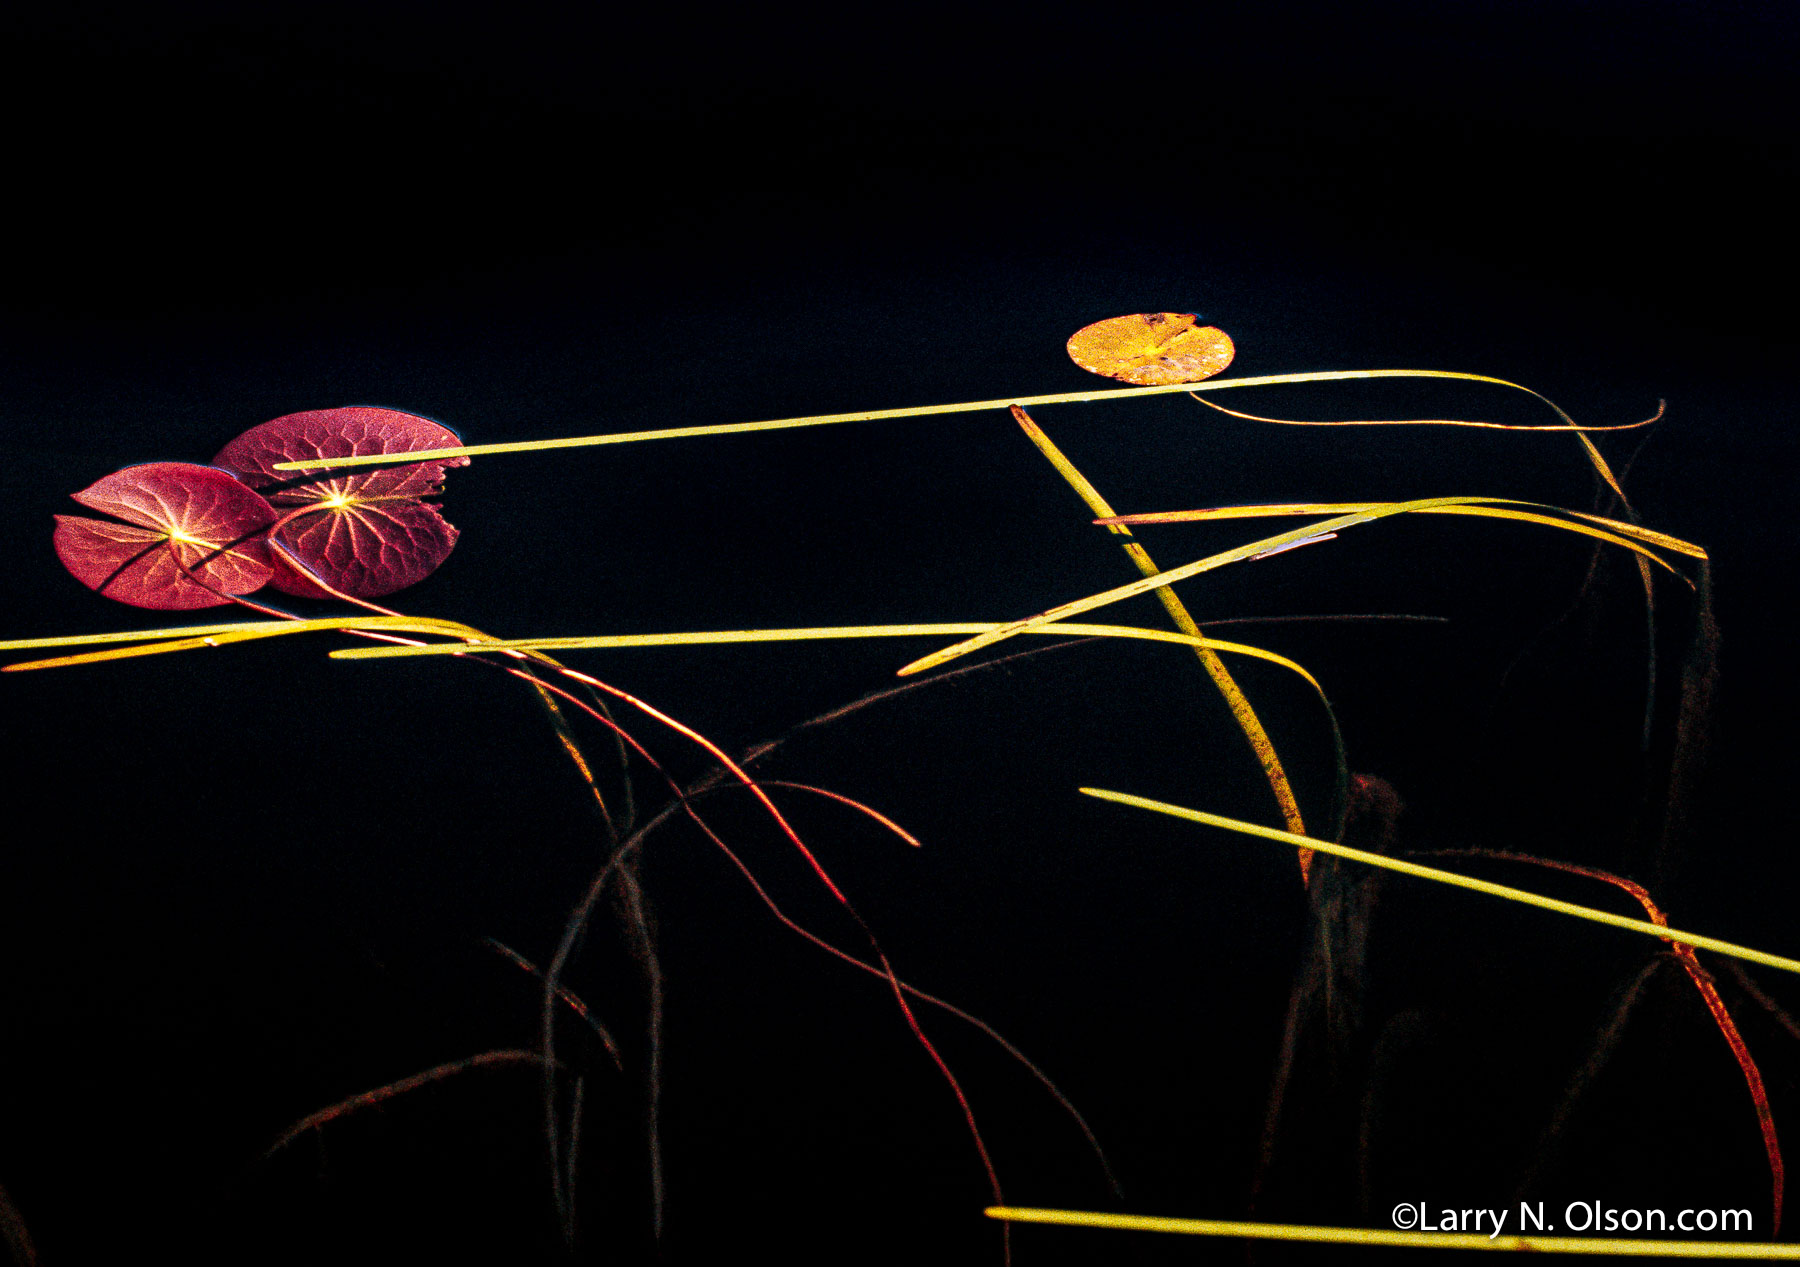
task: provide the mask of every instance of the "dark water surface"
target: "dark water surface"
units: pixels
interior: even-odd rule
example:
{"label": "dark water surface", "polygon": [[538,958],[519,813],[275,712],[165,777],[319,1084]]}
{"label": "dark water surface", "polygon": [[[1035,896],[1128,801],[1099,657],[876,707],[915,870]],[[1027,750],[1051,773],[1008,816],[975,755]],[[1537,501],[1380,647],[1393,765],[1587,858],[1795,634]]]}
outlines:
{"label": "dark water surface", "polygon": [[[472,22],[194,15],[161,32],[127,22],[26,32],[54,116],[29,138],[31,252],[10,287],[0,359],[0,540],[9,544],[5,638],[180,625],[84,591],[48,548],[67,494],[135,461],[202,461],[251,424],[297,410],[372,403],[430,415],[480,443],[1078,390],[1095,385],[1062,351],[1074,329],[1120,312],[1193,310],[1232,333],[1238,375],[1393,366],[1469,370],[1532,385],[1588,424],[1668,414],[1653,431],[1600,438],[1646,523],[1710,548],[1721,638],[1713,747],[1670,851],[1655,848],[1693,595],[1657,581],[1659,708],[1644,755],[1644,600],[1630,564],[1607,556],[1576,611],[1590,552],[1547,529],[1418,517],[1184,585],[1198,619],[1396,612],[1448,620],[1219,627],[1300,661],[1332,698],[1354,769],[1386,779],[1404,803],[1399,849],[1510,849],[1623,872],[1652,885],[1675,925],[1793,954],[1788,629],[1794,443],[1785,369],[1793,263],[1777,218],[1780,24],[1610,28],[1599,8],[1534,38],[1509,27],[1422,27],[1394,6],[1390,34],[1233,25],[1210,81],[1166,48],[1128,56],[1052,19],[1018,45],[979,14],[948,44],[907,25],[857,71],[829,43],[714,26],[687,47],[565,19]],[[197,1262],[558,1261],[538,1077],[523,1065],[477,1069],[334,1122],[263,1159],[286,1127],[336,1100],[472,1054],[535,1045],[539,994],[484,938],[546,963],[607,844],[548,726],[519,683],[451,661],[336,663],[328,636],[0,678],[11,840],[0,853],[0,1177],[47,1263],[116,1263],[159,1245]],[[1647,985],[1606,1064],[1548,1143],[1564,1094],[1654,942],[1406,879],[1383,881],[1359,972],[1361,1021],[1332,1058],[1314,1012],[1258,1199],[1251,1201],[1288,998],[1314,934],[1291,852],[1079,797],[1092,784],[1273,823],[1273,802],[1215,692],[1179,648],[1012,645],[1038,654],[927,686],[796,737],[758,769],[865,800],[924,842],[916,852],[841,807],[792,792],[781,802],[906,979],[976,1014],[1030,1054],[1089,1120],[1125,1190],[1117,1199],[1069,1118],[1018,1063],[955,1017],[918,1013],[973,1104],[1008,1198],[1020,1204],[1386,1227],[1393,1203],[1747,1207],[1767,1236],[1770,1183],[1742,1079],[1688,980],[1666,963]],[[507,636],[1008,619],[1127,581],[1135,573],[1005,414],[993,412],[482,459],[450,475],[443,509],[463,537],[439,572],[391,602]],[[661,1128],[665,1260],[698,1263],[769,1247],[796,1261],[1001,1261],[986,1179],[955,1100],[885,988],[784,931],[719,849],[679,819],[649,840],[642,870],[666,992]],[[1482,493],[1589,508],[1594,483],[1572,438],[1450,429],[1298,430],[1237,421],[1171,397],[1043,408],[1035,417],[1121,511]],[[912,640],[568,653],[567,659],[738,751],[873,691],[935,643]],[[585,1091],[575,1262],[651,1260],[645,978],[607,905],[568,978],[622,1045],[623,1072],[571,1024],[559,1050]],[[1529,397],[1483,386],[1404,383],[1268,390],[1220,401],[1283,416],[1553,419]],[[707,817],[795,919],[859,954],[867,941],[746,798],[720,794]],[[1333,814],[1331,740],[1315,696],[1282,669],[1244,661],[1240,680],[1268,724],[1316,831]],[[1024,1228],[1016,1262],[1242,1260],[1239,1244]],[[1710,958],[1787,1130],[1800,1088],[1796,1040]],[[1516,864],[1446,864],[1633,915],[1606,886]],[[1252,538],[1243,524],[1143,529],[1164,567]],[[648,719],[624,719],[680,780],[706,773],[704,754]],[[1141,599],[1102,615],[1160,628],[1161,611]],[[1753,969],[1762,989],[1793,1003],[1782,974]],[[644,813],[667,792],[638,772]]]}

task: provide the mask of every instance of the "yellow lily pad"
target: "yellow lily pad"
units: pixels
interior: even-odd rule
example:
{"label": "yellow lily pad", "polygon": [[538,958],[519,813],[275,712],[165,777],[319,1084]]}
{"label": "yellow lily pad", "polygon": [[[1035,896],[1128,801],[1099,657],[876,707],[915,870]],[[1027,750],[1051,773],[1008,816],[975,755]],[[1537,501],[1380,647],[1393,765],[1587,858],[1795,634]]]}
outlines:
{"label": "yellow lily pad", "polygon": [[1156,386],[1199,381],[1216,375],[1230,365],[1236,351],[1227,333],[1214,326],[1197,326],[1196,314],[1146,313],[1109,318],[1084,327],[1068,340],[1067,351],[1075,363],[1088,371],[1135,385]]}

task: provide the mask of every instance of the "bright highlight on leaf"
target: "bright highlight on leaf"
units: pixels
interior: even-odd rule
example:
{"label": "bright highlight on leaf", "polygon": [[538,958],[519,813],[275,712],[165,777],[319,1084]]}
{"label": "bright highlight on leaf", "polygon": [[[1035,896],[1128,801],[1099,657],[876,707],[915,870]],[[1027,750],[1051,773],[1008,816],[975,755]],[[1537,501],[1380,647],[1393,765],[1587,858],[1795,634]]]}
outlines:
{"label": "bright highlight on leaf", "polygon": [[277,518],[269,503],[222,470],[187,463],[159,462],[124,468],[72,496],[81,505],[116,517],[121,523],[58,514],[52,543],[65,567],[88,588],[133,606],[162,610],[187,610],[228,604],[232,595],[253,592],[271,577],[270,550],[260,534]]}
{"label": "bright highlight on leaf", "polygon": [[1073,361],[1087,371],[1136,385],[1153,386],[1197,382],[1222,372],[1235,356],[1232,341],[1224,331],[1212,326],[1198,327],[1196,314],[1146,313],[1111,318],[1085,326],[1067,341],[1067,352]]}

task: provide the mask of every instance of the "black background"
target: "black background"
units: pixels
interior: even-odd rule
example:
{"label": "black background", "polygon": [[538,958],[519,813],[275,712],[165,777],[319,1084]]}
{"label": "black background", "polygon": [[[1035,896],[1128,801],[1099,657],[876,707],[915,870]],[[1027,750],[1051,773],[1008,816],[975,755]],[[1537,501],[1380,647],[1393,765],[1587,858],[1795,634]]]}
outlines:
{"label": "black background", "polygon": [[[1342,717],[1353,766],[1391,779],[1408,805],[1403,846],[1524,849],[1653,879],[1675,924],[1791,953],[1791,439],[1793,18],[1781,5],[1363,5],[922,7],[819,19],[761,9],[234,5],[13,15],[4,45],[7,252],[0,294],[0,472],[9,638],[173,624],[83,591],[48,549],[66,495],[133,461],[206,459],[247,426],[292,411],[368,402],[435,416],[475,443],[1076,390],[1092,383],[1061,351],[1076,327],[1126,311],[1197,311],[1234,335],[1238,373],[1404,366],[1484,372],[1537,387],[1587,423],[1628,422],[1669,404],[1629,477],[1644,520],[1712,549],[1723,643],[1714,747],[1674,865],[1653,877],[1641,818],[1642,611],[1633,571],[1611,560],[1572,621],[1587,552],[1524,526],[1397,522],[1187,587],[1201,619],[1355,611],[1445,615],[1451,624],[1237,627],[1317,672]],[[47,1263],[113,1262],[155,1246],[201,1261],[537,1261],[557,1258],[535,1082],[520,1068],[475,1071],[336,1123],[264,1162],[283,1128],[324,1104],[445,1061],[533,1041],[535,994],[480,938],[546,959],[602,848],[579,791],[527,696],[460,665],[335,663],[298,641],[5,678],[9,840],[0,856],[0,1177]],[[1091,783],[1268,821],[1267,795],[1209,686],[1174,650],[1062,649],[915,692],[788,746],[769,772],[868,799],[926,842],[917,854],[827,806],[792,810],[906,977],[981,1014],[1038,1060],[1091,1119],[1137,1212],[1243,1218],[1307,907],[1282,850],[1082,800]],[[507,636],[1010,618],[1129,579],[1131,570],[1001,413],[479,460],[448,483],[457,552],[398,605]],[[1382,1227],[1394,1201],[1503,1206],[1533,1200],[1748,1207],[1767,1234],[1768,1180],[1740,1078],[1687,982],[1665,966],[1555,1149],[1540,1140],[1620,986],[1648,960],[1647,941],[1396,880],[1377,913],[1362,1048],[1383,1040],[1372,1088],[1306,1068],[1257,1215]],[[686,1263],[771,1246],[797,1260],[1000,1259],[984,1178],[952,1099],[883,991],[785,934],[711,845],[683,827],[655,840],[645,870],[668,975],[665,1257]],[[1587,506],[1592,482],[1568,437],[1443,430],[1301,431],[1237,423],[1168,398],[1042,410],[1038,418],[1121,509],[1478,493]],[[876,688],[928,642],[570,654],[736,750]],[[649,1258],[642,989],[606,918],[572,979],[625,1045],[625,1075],[591,1066],[578,1262]],[[1020,1069],[950,1018],[926,1016],[984,1125],[1010,1200],[1114,1209],[1074,1130]],[[1233,403],[1290,416],[1548,417],[1498,388],[1393,386],[1264,392]],[[1327,814],[1331,758],[1315,702],[1277,669],[1244,668],[1315,822]],[[857,937],[754,814],[720,799],[717,822],[793,912],[846,945]],[[1018,1262],[1242,1259],[1237,1244],[1023,1229]],[[1800,1073],[1792,1038],[1725,980],[1784,1127]],[[1635,914],[1604,887],[1490,862],[1484,875]],[[1144,532],[1166,566],[1243,539],[1239,529]],[[1663,687],[1674,680],[1694,605],[1662,585]],[[646,721],[633,727],[688,778],[704,763]],[[1366,1209],[1358,1192],[1355,1115],[1375,1126]],[[1639,439],[1602,439],[1620,465]]]}

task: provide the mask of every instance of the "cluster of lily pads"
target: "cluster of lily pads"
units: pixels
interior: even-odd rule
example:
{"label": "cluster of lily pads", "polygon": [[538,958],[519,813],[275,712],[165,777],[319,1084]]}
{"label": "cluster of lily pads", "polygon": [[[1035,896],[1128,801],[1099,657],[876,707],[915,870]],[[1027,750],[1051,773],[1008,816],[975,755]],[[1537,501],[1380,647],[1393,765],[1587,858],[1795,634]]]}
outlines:
{"label": "cluster of lily pads", "polygon": [[451,552],[459,533],[428,499],[441,494],[445,468],[469,464],[462,456],[296,478],[276,463],[437,449],[459,445],[457,434],[429,419],[389,408],[348,407],[289,414],[251,428],[227,444],[209,464],[154,462],[127,467],[72,495],[75,501],[114,519],[58,515],[53,544],[64,566],[89,589],[136,607],[183,611],[228,604],[265,586],[298,597],[368,599],[403,590],[433,572]]}

